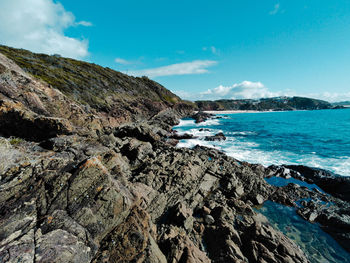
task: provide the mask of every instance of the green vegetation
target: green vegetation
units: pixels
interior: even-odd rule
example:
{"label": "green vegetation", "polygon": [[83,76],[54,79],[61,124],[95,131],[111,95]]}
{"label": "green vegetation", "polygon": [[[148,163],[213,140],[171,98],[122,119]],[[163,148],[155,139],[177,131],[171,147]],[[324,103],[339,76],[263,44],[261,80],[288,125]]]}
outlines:
{"label": "green vegetation", "polygon": [[21,143],[22,141],[23,143],[23,139],[15,137],[14,137],[10,139],[9,143],[14,146],[15,146]]}
{"label": "green vegetation", "polygon": [[195,101],[196,104],[200,110],[252,110],[261,111],[272,110],[276,111],[299,110],[307,110],[328,109],[333,108],[331,104],[325,101],[315,99],[299,97],[277,97],[273,98],[267,98],[256,100],[247,99],[237,100],[227,100],[205,101]]}
{"label": "green vegetation", "polygon": [[36,54],[26,50],[20,49],[16,49],[0,45],[0,52],[17,63],[23,70],[37,78],[43,80],[69,97],[83,104],[88,105],[100,111],[109,111],[112,106],[117,102],[121,104],[137,100],[141,102],[145,100],[156,102],[161,102],[169,106],[182,101],[179,97],[172,93],[161,85],[145,77],[132,77],[109,68],[105,68],[95,64],[57,56],[51,56],[43,54]]}

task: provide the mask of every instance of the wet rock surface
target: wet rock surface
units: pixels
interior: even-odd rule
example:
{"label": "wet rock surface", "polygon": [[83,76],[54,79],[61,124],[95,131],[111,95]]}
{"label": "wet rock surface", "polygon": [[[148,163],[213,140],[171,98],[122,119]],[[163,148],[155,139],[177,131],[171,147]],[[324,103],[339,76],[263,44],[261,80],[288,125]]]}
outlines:
{"label": "wet rock surface", "polygon": [[215,115],[201,111],[200,111],[196,113],[191,116],[195,121],[195,123],[200,123],[206,121],[206,120],[211,118],[215,116]]}
{"label": "wet rock surface", "polygon": [[294,165],[294,166],[288,165],[290,166],[284,166],[296,172],[301,174],[302,178],[304,178],[317,185],[321,188],[326,192],[342,199],[349,202],[350,200],[350,177],[337,176],[328,171],[316,168],[313,168],[300,165],[298,166]]}
{"label": "wet rock surface", "polygon": [[[270,200],[283,204],[297,207],[297,213],[307,221],[320,223],[322,229],[332,236],[348,251],[350,251],[350,204],[346,199],[347,189],[344,189],[340,182],[346,186],[350,178],[336,176],[327,171],[321,169],[302,166],[271,166],[269,176],[274,176],[288,178],[294,178],[309,184],[315,184],[326,192],[322,192],[316,188],[312,189],[297,184],[291,183],[284,187],[279,187],[270,198]],[[323,184],[327,182],[326,186]]]}
{"label": "wet rock surface", "polygon": [[219,133],[218,133],[212,136],[205,136],[204,140],[209,141],[221,141],[226,140],[226,136],[221,132]]}

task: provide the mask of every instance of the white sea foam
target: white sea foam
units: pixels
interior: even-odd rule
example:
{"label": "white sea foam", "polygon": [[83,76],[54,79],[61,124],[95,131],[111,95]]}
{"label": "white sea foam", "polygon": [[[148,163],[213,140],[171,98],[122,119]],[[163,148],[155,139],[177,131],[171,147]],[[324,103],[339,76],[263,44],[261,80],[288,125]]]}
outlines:
{"label": "white sea foam", "polygon": [[265,151],[258,148],[259,144],[249,141],[240,141],[233,137],[228,137],[226,141],[205,141],[202,137],[212,135],[218,132],[218,130],[212,130],[202,133],[195,129],[191,129],[191,133],[197,136],[201,136],[197,139],[181,140],[177,147],[183,147],[192,148],[197,145],[205,146],[211,148],[223,151],[229,156],[242,161],[246,161],[252,163],[258,163],[267,166],[274,164],[276,165],[289,164],[294,164],[296,165],[301,164],[312,167],[326,169],[343,176],[350,176],[350,157],[336,158],[323,158],[314,153],[300,155],[286,151]]}
{"label": "white sea foam", "polygon": [[207,136],[212,136],[219,132],[218,130],[208,129],[201,129],[203,130],[197,129],[192,129],[185,132],[192,134],[194,136],[204,137]]}
{"label": "white sea foam", "polygon": [[234,132],[224,132],[228,135],[239,135],[243,136],[254,135],[258,134],[256,132],[248,131],[236,131]]}
{"label": "white sea foam", "polygon": [[324,158],[317,155],[311,154],[309,155],[304,155],[300,156],[300,158],[296,160],[295,164],[303,164],[307,166],[319,168],[329,170],[337,174],[344,176],[350,176],[350,157],[332,158]]}
{"label": "white sea foam", "polygon": [[239,160],[246,161],[252,163],[258,163],[267,166],[274,164],[277,165],[285,164],[304,165],[328,170],[336,174],[344,176],[350,176],[350,157],[340,158],[324,158],[314,154],[310,154],[300,155],[293,153],[289,152],[273,151],[264,151],[251,146],[255,144],[248,143],[244,144],[245,143],[241,144],[222,147],[223,151],[229,156],[233,157]]}
{"label": "white sea foam", "polygon": [[173,127],[175,128],[175,129],[183,127],[187,127],[194,126],[194,127],[207,126],[219,125],[220,123],[220,119],[209,119],[207,120],[199,123],[195,123],[195,120],[180,120],[179,124]]}
{"label": "white sea foam", "polygon": [[177,148],[178,147],[192,148],[197,145],[204,146],[210,148],[214,148],[220,150],[222,150],[222,148],[217,145],[212,144],[209,142],[204,140],[196,139],[190,139],[186,140],[182,140],[177,144]]}
{"label": "white sea foam", "polygon": [[174,127],[175,128],[181,127],[194,126],[195,124],[195,120],[180,120],[179,124]]}
{"label": "white sea foam", "polygon": [[219,125],[220,123],[220,119],[209,119],[205,121],[197,124],[197,126],[206,126]]}
{"label": "white sea foam", "polygon": [[[203,123],[195,124],[193,120],[182,120],[176,129],[180,133],[188,133],[198,137],[197,139],[181,140],[177,146],[191,148],[197,145],[205,146],[223,151],[228,155],[242,161],[246,161],[252,163],[258,163],[267,166],[274,164],[276,165],[287,164],[303,165],[325,169],[343,176],[350,176],[350,157],[347,156],[335,158],[326,158],[317,154],[317,152],[313,152],[301,154],[287,151],[267,151],[257,143],[252,141],[257,133],[252,131],[224,131],[211,127],[219,124],[220,119],[211,119]],[[228,138],[224,141],[205,141],[203,137],[214,135],[219,132],[223,132]],[[250,140],[250,136],[254,136]],[[201,131],[198,129],[203,128]]]}

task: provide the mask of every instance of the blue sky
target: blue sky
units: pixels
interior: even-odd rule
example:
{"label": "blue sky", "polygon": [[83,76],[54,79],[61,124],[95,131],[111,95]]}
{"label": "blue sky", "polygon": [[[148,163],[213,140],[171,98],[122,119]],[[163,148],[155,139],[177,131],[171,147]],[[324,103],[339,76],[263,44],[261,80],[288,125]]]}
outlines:
{"label": "blue sky", "polygon": [[296,95],[314,97],[334,101],[350,99],[350,2],[346,0],[263,0],[225,0],[217,1],[203,0],[199,1],[131,0],[118,1],[42,0],[1,0],[0,5],[0,43],[50,54],[56,53],[92,62],[134,75],[147,75],[182,97],[189,99],[251,98],[285,95]]}

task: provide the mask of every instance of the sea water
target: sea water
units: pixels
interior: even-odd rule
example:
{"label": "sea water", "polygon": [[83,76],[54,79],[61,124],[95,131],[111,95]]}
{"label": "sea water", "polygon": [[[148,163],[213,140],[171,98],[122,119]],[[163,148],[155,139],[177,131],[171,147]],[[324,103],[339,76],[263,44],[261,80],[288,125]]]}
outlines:
{"label": "sea water", "polygon": [[[326,169],[336,174],[344,176],[350,176],[350,109],[340,109],[336,110],[295,111],[283,112],[271,112],[224,114],[218,114],[219,119],[213,119],[197,124],[191,119],[182,119],[179,125],[173,128],[180,133],[189,133],[198,137],[197,139],[181,140],[177,147],[192,147],[198,144],[204,146],[216,148],[239,160],[254,163],[259,163],[267,166],[273,164],[299,164]],[[223,132],[227,139],[220,142],[204,141],[205,136],[214,135],[219,132]]]}
{"label": "sea water", "polygon": [[[343,176],[350,176],[350,109],[334,110],[246,113],[232,114],[217,114],[218,119],[210,119],[202,123],[197,124],[191,119],[183,119],[178,126],[173,128],[180,133],[188,133],[198,137],[194,139],[184,140],[179,141],[178,147],[192,147],[196,145],[201,145],[218,149],[239,160],[254,163],[259,163],[266,166],[274,164],[297,164],[321,168]],[[299,245],[312,263],[345,262],[350,262],[350,254],[346,251],[329,235],[323,231],[317,223],[310,223],[298,216],[294,208],[267,201],[256,211],[265,215],[273,226],[285,234]],[[301,182],[292,178],[287,180],[282,178],[269,178],[268,182],[277,186],[282,187],[291,182],[311,188],[319,188],[314,185],[305,185]],[[205,141],[205,137],[214,135],[222,131],[227,139],[219,142]]]}
{"label": "sea water", "polygon": [[317,223],[311,223],[304,220],[298,215],[293,207],[287,207],[270,201],[266,201],[263,207],[258,210],[257,211],[265,215],[269,220],[273,227],[278,229],[300,246],[303,251],[307,256],[311,263],[350,263],[350,254],[345,250],[328,234],[323,231]]}

